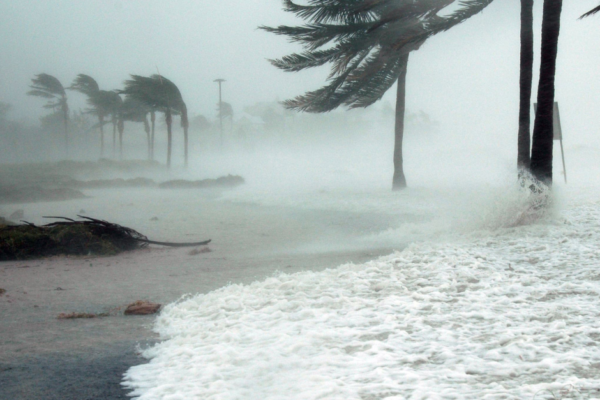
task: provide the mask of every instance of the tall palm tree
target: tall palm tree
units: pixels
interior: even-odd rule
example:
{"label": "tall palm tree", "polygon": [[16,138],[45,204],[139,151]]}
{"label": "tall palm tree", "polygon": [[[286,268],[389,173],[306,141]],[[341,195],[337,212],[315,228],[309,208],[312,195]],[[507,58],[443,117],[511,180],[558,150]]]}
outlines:
{"label": "tall palm tree", "polygon": [[[178,87],[170,80],[161,75],[155,74],[150,77],[160,82],[162,92],[166,98],[170,108],[174,109],[174,112],[180,115],[181,125],[184,131],[184,165],[187,169],[188,163],[189,126],[189,122],[187,106]],[[171,150],[171,134],[169,134],[168,167],[170,166]]]}
{"label": "tall palm tree", "polygon": [[520,97],[517,164],[520,177],[524,171],[529,171],[531,162],[530,153],[531,140],[530,139],[531,113],[531,100],[533,69],[534,51],[533,47],[534,43],[533,26],[533,0],[521,0],[521,34],[520,43],[521,47],[520,54]]}
{"label": "tall palm tree", "polygon": [[123,101],[118,92],[116,91],[108,91],[106,94],[106,99],[108,103],[108,110],[111,117],[111,122],[113,126],[113,159],[116,155],[117,129],[119,129],[120,113],[121,108]]}
{"label": "tall palm tree", "polygon": [[120,157],[123,158],[123,142],[124,122],[129,121],[143,123],[147,138],[148,146],[148,156],[150,156],[150,127],[147,116],[150,110],[147,106],[130,96],[126,96],[121,106],[119,124],[119,139]]}
{"label": "tall palm tree", "polygon": [[98,119],[98,124],[100,132],[101,157],[104,157],[104,131],[105,117],[109,115],[112,107],[113,95],[110,91],[100,90],[98,83],[91,76],[83,74],[79,74],[68,89],[77,91],[87,96],[87,102],[90,107],[87,111],[88,113],[96,115]]}
{"label": "tall palm tree", "polygon": [[449,29],[483,10],[493,0],[461,0],[456,10],[445,16],[437,15],[441,10],[452,4],[455,0],[432,1],[424,0],[314,0],[308,5],[299,5],[290,0],[283,0],[285,10],[291,12],[308,21],[307,25],[299,27],[281,26],[276,28],[260,27],[266,31],[287,36],[292,41],[302,43],[304,52],[286,56],[278,60],[270,60],[273,65],[285,71],[294,72],[331,63],[331,71],[328,84],[322,88],[284,102],[285,107],[294,110],[317,113],[328,112],[342,105],[352,108],[367,107],[379,100],[392,85],[397,82],[397,96],[395,130],[393,190],[407,187],[403,169],[402,146],[404,127],[406,75],[409,53],[419,48],[429,37]]}
{"label": "tall palm tree", "polygon": [[[181,125],[184,130],[184,143],[185,165],[188,166],[188,137],[189,123],[187,107],[177,86],[170,80],[161,75],[156,74],[149,77],[145,77],[137,75],[131,75],[132,79],[125,81],[125,89],[121,92],[134,98],[145,105],[151,110],[156,110],[164,113],[167,127],[168,148],[167,151],[167,165],[170,169],[171,164],[172,146],[172,119],[173,115],[181,115]],[[154,128],[154,118],[151,111],[151,117],[152,125]]]}
{"label": "tall palm tree", "polygon": [[65,151],[67,158],[69,154],[69,139],[68,128],[69,110],[67,102],[67,98],[65,89],[59,80],[53,76],[43,73],[37,75],[32,79],[31,90],[26,94],[49,99],[48,103],[43,107],[51,109],[55,111],[61,111],[64,125],[65,141]]}
{"label": "tall palm tree", "polygon": [[560,30],[560,19],[562,8],[562,0],[544,0],[543,8],[541,61],[537,100],[537,108],[532,143],[531,166],[531,172],[536,179],[548,186],[552,185],[553,137],[553,113],[555,93],[555,85],[556,63],[558,48],[558,42]]}

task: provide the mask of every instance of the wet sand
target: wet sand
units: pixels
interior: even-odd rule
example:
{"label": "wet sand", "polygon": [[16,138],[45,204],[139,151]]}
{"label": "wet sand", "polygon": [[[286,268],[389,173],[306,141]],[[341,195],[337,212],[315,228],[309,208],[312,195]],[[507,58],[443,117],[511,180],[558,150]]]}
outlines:
{"label": "wet sand", "polygon": [[[187,249],[151,247],[113,257],[59,257],[41,260],[0,263],[0,288],[7,290],[0,298],[0,399],[126,399],[128,394],[120,387],[121,376],[130,366],[146,362],[138,354],[139,347],[149,346],[158,339],[151,330],[154,316],[122,316],[122,308],[133,301],[144,299],[165,304],[175,301],[185,294],[205,293],[231,283],[249,283],[280,271],[291,273],[307,269],[318,270],[350,262],[361,263],[399,249],[359,240],[363,236],[393,227],[397,222],[384,215],[305,210],[236,203],[219,200],[219,193],[192,191],[111,190],[91,192],[91,198],[55,203],[40,203],[13,207],[26,209],[25,219],[35,223],[46,222],[41,216],[50,214],[74,217],[78,212],[134,228],[156,240],[183,241],[214,240],[208,247],[212,251],[194,255]],[[57,315],[64,312],[112,313],[110,317],[58,321]]]}

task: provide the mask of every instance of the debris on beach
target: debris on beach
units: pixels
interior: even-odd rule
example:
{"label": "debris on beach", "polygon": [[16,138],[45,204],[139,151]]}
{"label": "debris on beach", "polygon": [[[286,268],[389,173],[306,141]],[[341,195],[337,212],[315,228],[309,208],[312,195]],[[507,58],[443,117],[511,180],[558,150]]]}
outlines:
{"label": "debris on beach", "polygon": [[161,308],[161,304],[156,303],[152,303],[146,300],[139,300],[127,306],[126,310],[124,312],[125,315],[144,315],[155,314]]}
{"label": "debris on beach", "polygon": [[128,251],[146,247],[150,244],[173,247],[196,247],[208,244],[210,240],[191,243],[176,243],[151,241],[144,235],[130,228],[105,221],[79,215],[83,220],[78,221],[63,217],[45,217],[62,220],[45,225],[39,226],[26,222],[21,225],[0,225],[0,261],[19,260],[61,255],[114,255],[124,251]]}
{"label": "debris on beach", "polygon": [[0,296],[4,295],[6,292],[6,290],[2,288],[0,288]]}

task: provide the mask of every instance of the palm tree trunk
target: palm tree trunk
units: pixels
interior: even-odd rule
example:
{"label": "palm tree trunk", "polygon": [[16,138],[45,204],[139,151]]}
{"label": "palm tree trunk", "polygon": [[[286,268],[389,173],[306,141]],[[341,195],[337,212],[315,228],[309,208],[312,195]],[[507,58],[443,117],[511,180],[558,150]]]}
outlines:
{"label": "palm tree trunk", "polygon": [[124,123],[123,119],[120,118],[118,121],[119,140],[119,144],[120,160],[123,160],[123,137],[124,127]]}
{"label": "palm tree trunk", "polygon": [[152,111],[151,114],[151,135],[150,156],[150,160],[154,162],[154,154],[155,134],[155,124],[156,116],[154,111]]}
{"label": "palm tree trunk", "polygon": [[182,104],[181,117],[181,124],[183,128],[184,132],[184,165],[186,169],[188,166],[188,134],[189,122],[187,112],[187,107],[185,103]]}
{"label": "palm tree trunk", "polygon": [[562,0],[545,0],[543,10],[542,35],[541,62],[537,101],[538,103],[533,135],[531,166],[531,170],[535,178],[549,186],[552,184],[553,138],[553,111],[555,92],[556,61],[558,48],[558,41],[560,30],[560,19],[562,8]]}
{"label": "palm tree trunk", "polygon": [[69,145],[68,124],[68,113],[69,113],[66,96],[63,95],[62,100],[63,119],[64,123],[65,141],[65,147],[66,157],[68,160],[69,156]]}
{"label": "palm tree trunk", "polygon": [[394,162],[393,190],[400,190],[406,188],[407,185],[403,169],[403,163],[402,146],[404,130],[405,109],[406,87],[406,78],[409,53],[401,57],[401,61],[403,64],[403,68],[399,76],[397,84],[397,99],[395,117],[395,129]]}
{"label": "palm tree trunk", "polygon": [[531,98],[533,69],[534,51],[533,47],[534,43],[533,28],[533,8],[534,0],[521,0],[521,43],[520,66],[520,99],[519,120],[518,143],[518,157],[517,161],[519,174],[523,171],[529,171],[531,159],[530,152],[531,143],[530,136],[531,114]]}
{"label": "palm tree trunk", "polygon": [[144,122],[143,120],[144,125],[144,129],[147,135],[148,153],[148,160],[151,160],[151,145],[150,130],[150,126],[146,115],[145,117],[144,115]]}
{"label": "palm tree trunk", "polygon": [[105,157],[104,156],[104,127],[103,129],[104,123],[104,116],[99,114],[100,137],[101,145],[101,158]]}
{"label": "palm tree trunk", "polygon": [[116,154],[116,141],[117,123],[116,116],[113,115],[112,119],[113,129],[113,159],[115,158]]}
{"label": "palm tree trunk", "polygon": [[167,160],[167,168],[170,168],[171,166],[172,143],[172,117],[171,112],[169,109],[165,114],[167,127],[168,139]]}

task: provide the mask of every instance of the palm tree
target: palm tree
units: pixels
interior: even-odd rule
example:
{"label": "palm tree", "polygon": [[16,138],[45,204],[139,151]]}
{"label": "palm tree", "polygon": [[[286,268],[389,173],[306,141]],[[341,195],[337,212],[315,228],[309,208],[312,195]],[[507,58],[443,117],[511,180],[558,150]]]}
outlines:
{"label": "palm tree", "polygon": [[[159,111],[164,113],[167,127],[168,142],[167,159],[167,165],[170,169],[171,164],[172,142],[172,118],[173,114],[182,113],[182,123],[187,144],[187,133],[189,125],[187,115],[187,109],[182,99],[178,88],[169,80],[159,75],[153,75],[150,77],[145,77],[137,75],[131,75],[132,79],[124,82],[126,88],[120,92],[134,98],[151,109]],[[154,120],[152,122],[154,126]]]}
{"label": "palm tree", "polygon": [[407,187],[403,169],[402,146],[404,127],[406,77],[409,53],[419,48],[429,37],[449,29],[483,10],[493,0],[461,0],[456,10],[446,16],[439,16],[438,12],[456,1],[450,0],[435,2],[424,0],[314,0],[308,5],[299,5],[290,0],[283,0],[285,10],[293,13],[308,21],[307,25],[299,27],[280,26],[276,28],[260,27],[266,31],[290,37],[291,41],[303,44],[304,52],[286,56],[278,60],[270,60],[273,65],[285,71],[293,72],[332,63],[328,84],[322,88],[283,102],[286,108],[301,111],[317,113],[328,112],[342,105],[352,108],[367,107],[379,100],[392,85],[397,82],[397,95],[395,130],[393,190]]}
{"label": "palm tree", "polygon": [[87,96],[87,102],[90,107],[87,111],[89,113],[97,116],[100,133],[101,153],[102,158],[104,155],[104,120],[107,115],[109,115],[112,107],[113,95],[110,91],[100,90],[98,83],[90,76],[83,74],[79,74],[68,89],[78,91]]}
{"label": "palm tree", "polygon": [[43,107],[61,112],[64,125],[65,141],[65,151],[67,158],[69,153],[69,141],[68,128],[69,110],[67,102],[66,90],[58,79],[48,74],[43,73],[37,75],[32,79],[31,90],[26,94],[49,99],[48,103]]}
{"label": "palm tree", "polygon": [[533,0],[521,0],[521,34],[520,73],[520,98],[517,163],[520,177],[524,171],[529,171],[531,159],[530,156],[530,149],[531,101],[534,53],[533,46],[534,37],[533,34]]}
{"label": "palm tree", "polygon": [[[152,75],[152,78],[159,81],[164,94],[170,107],[174,109],[175,112],[181,116],[181,125],[184,131],[184,166],[188,168],[188,154],[189,132],[189,122],[187,106],[178,87],[170,80],[161,75]],[[170,167],[171,150],[171,135],[169,132],[169,134],[168,166]]]}
{"label": "palm tree", "polygon": [[553,114],[555,91],[556,62],[558,49],[558,41],[560,30],[560,19],[562,8],[562,0],[544,0],[541,44],[542,42],[540,73],[537,100],[537,108],[532,142],[531,171],[536,179],[547,186],[552,186],[553,137]]}
{"label": "palm tree", "polygon": [[119,124],[120,157],[123,158],[123,141],[124,123],[125,121],[140,122],[144,124],[144,129],[147,135],[148,149],[148,157],[150,157],[150,127],[147,116],[150,111],[148,107],[131,96],[126,96],[126,97],[121,106]]}
{"label": "palm tree", "polygon": [[111,117],[111,122],[113,126],[113,159],[116,154],[116,142],[117,140],[116,135],[119,128],[120,112],[123,101],[117,91],[107,91],[106,94],[106,100],[108,104],[108,110]]}

